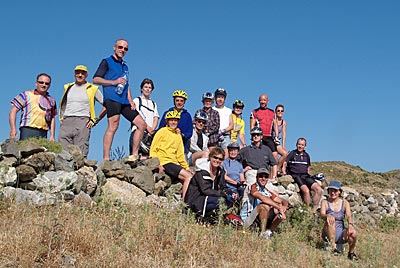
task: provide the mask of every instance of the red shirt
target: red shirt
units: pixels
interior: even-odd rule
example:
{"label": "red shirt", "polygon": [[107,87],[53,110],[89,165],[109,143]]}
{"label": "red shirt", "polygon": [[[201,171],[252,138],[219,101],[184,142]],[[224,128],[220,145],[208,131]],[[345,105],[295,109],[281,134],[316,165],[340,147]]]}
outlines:
{"label": "red shirt", "polygon": [[255,124],[258,125],[261,129],[263,132],[263,136],[272,136],[272,129],[273,121],[275,114],[275,112],[271,109],[268,108],[264,109],[258,108],[254,110],[253,110],[251,114],[251,119],[255,119],[259,122]]}

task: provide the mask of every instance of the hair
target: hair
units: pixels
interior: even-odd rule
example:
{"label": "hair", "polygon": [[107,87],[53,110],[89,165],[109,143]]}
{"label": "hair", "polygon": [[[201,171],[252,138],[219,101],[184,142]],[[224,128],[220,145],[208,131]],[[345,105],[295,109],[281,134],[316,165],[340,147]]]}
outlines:
{"label": "hair", "polygon": [[51,83],[51,76],[45,73],[41,73],[37,75],[36,80],[37,82],[39,79],[39,77],[44,76],[48,77]]}
{"label": "hair", "polygon": [[296,145],[297,145],[299,141],[303,140],[305,143],[306,146],[307,144],[307,140],[305,138],[301,137],[297,139]]}
{"label": "hair", "polygon": [[118,42],[119,41],[124,41],[128,43],[128,41],[127,40],[123,38],[120,38],[115,41],[115,46]]}
{"label": "hair", "polygon": [[209,158],[213,158],[212,157],[220,154],[224,157],[222,158],[225,158],[225,153],[224,149],[223,149],[219,147],[215,147],[210,151],[209,156]]}
{"label": "hair", "polygon": [[275,113],[280,106],[283,110],[284,109],[284,105],[283,104],[280,104],[276,105],[275,109]]}
{"label": "hair", "polygon": [[152,80],[148,78],[146,78],[141,82],[140,87],[141,90],[145,84],[151,84],[152,88],[152,92],[154,89],[154,84]]}

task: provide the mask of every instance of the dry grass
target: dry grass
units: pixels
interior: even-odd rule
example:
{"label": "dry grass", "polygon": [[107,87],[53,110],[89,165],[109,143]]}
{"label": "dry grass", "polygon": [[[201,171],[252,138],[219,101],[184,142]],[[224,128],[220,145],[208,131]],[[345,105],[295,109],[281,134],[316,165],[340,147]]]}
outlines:
{"label": "dry grass", "polygon": [[11,202],[1,202],[0,209],[1,224],[0,255],[0,267],[182,267],[253,267],[274,266],[283,267],[394,267],[400,263],[400,239],[397,234],[399,227],[394,225],[395,229],[386,233],[365,229],[360,230],[360,241],[357,252],[362,259],[355,263],[347,260],[346,256],[332,256],[318,247],[320,226],[310,223],[311,219],[307,214],[300,216],[294,213],[291,223],[282,224],[283,231],[272,240],[260,240],[255,232],[236,230],[224,225],[206,226],[195,223],[193,217],[174,211],[148,206],[137,208],[128,208],[121,205],[102,202],[96,208],[86,209],[67,205],[38,208],[23,206],[18,207]]}

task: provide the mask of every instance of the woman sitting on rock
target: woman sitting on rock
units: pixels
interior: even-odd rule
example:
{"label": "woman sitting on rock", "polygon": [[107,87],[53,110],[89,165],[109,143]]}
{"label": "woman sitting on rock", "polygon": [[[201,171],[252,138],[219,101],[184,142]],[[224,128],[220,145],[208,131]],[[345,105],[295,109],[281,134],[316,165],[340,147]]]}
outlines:
{"label": "woman sitting on rock", "polygon": [[[321,205],[321,216],[325,221],[325,222],[322,234],[323,239],[328,239],[333,248],[333,253],[343,253],[342,245],[347,242],[349,243],[349,247],[348,258],[351,260],[356,260],[358,256],[354,253],[357,235],[353,221],[349,202],[341,198],[342,189],[341,188],[341,183],[337,181],[331,181],[328,187],[328,197],[326,200],[322,200]],[[344,225],[344,218],[347,218],[348,225],[347,229]]]}

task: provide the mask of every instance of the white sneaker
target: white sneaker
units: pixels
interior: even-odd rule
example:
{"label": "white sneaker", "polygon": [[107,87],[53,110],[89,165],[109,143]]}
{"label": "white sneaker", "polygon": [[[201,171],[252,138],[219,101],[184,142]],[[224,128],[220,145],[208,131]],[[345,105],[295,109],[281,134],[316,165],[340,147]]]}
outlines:
{"label": "white sneaker", "polygon": [[260,238],[271,239],[272,237],[272,231],[268,230],[264,231],[266,232],[260,232],[259,238],[260,236]]}

